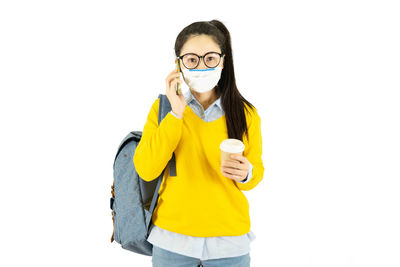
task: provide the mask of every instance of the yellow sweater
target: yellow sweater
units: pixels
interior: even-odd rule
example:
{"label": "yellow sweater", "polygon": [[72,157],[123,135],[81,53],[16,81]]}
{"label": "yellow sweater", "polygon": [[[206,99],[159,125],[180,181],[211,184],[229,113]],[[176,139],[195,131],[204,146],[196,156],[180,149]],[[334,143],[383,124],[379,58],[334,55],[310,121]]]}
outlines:
{"label": "yellow sweater", "polygon": [[228,138],[225,115],[211,122],[206,122],[197,116],[191,108],[187,105],[184,111],[182,120],[177,118],[169,112],[158,126],[159,98],[153,103],[143,130],[142,137],[136,149],[133,159],[136,170],[141,178],[147,182],[156,179],[167,165],[174,151],[175,155],[177,176],[170,177],[168,167],[164,172],[164,178],[160,188],[158,202],[153,214],[152,222],[163,229],[182,234],[199,237],[226,236],[236,236],[245,234],[250,231],[249,202],[241,190],[247,191],[254,188],[263,178],[264,168],[261,156],[262,151],[261,121],[257,112],[253,110],[249,113],[245,111],[249,134],[249,143],[245,134],[243,135],[245,147],[243,154],[253,165],[252,177],[248,183],[239,183],[226,177],[221,173],[220,144],[223,140]]}

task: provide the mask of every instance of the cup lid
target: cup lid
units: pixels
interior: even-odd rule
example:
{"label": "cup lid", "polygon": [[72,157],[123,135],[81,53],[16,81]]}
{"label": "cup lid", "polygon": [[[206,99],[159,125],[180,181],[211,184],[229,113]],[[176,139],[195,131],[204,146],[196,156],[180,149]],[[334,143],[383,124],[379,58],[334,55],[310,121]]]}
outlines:
{"label": "cup lid", "polygon": [[237,139],[229,138],[231,139],[226,139],[222,141],[220,145],[220,149],[226,152],[231,153],[240,153],[244,151],[245,147],[244,143],[241,141]]}

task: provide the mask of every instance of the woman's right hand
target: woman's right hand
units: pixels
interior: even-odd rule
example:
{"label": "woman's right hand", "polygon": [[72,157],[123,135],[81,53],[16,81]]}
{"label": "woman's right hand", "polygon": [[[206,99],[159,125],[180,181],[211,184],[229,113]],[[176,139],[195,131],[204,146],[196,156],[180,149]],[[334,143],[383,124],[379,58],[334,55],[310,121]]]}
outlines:
{"label": "woman's right hand", "polygon": [[182,91],[179,96],[176,93],[176,84],[181,82],[182,81],[178,78],[180,77],[180,72],[179,72],[175,69],[167,76],[166,81],[166,94],[169,101],[171,105],[172,110],[175,114],[181,118],[183,117],[183,113],[187,104],[183,94]]}

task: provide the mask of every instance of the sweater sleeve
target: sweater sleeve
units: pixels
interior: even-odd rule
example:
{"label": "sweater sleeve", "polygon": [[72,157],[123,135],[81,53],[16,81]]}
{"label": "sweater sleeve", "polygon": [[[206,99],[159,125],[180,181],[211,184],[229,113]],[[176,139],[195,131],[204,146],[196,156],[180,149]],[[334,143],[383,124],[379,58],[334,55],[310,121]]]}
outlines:
{"label": "sweater sleeve", "polygon": [[263,179],[264,173],[264,168],[262,160],[262,146],[261,123],[261,119],[256,111],[252,111],[250,122],[248,126],[248,130],[249,136],[248,144],[244,151],[243,155],[251,162],[252,166],[252,173],[251,178],[248,182],[242,183],[234,181],[239,189],[243,191],[248,191],[256,187],[259,182]]}
{"label": "sweater sleeve", "polygon": [[136,171],[143,180],[150,181],[156,179],[167,165],[181,138],[182,134],[183,120],[176,117],[169,111],[158,126],[159,98],[157,98],[153,104],[149,113],[148,112],[147,120],[144,126],[141,139],[137,146],[133,157],[133,161]]}

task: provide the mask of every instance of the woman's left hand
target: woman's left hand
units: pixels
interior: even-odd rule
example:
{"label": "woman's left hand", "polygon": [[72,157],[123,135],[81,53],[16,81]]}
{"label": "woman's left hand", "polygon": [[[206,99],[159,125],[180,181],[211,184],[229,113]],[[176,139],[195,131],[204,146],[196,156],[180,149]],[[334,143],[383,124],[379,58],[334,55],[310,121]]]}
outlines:
{"label": "woman's left hand", "polygon": [[226,177],[237,181],[241,181],[245,179],[247,177],[249,170],[249,162],[247,158],[241,155],[233,155],[233,159],[231,154],[231,160],[224,160],[221,164],[221,170],[222,174]]}

